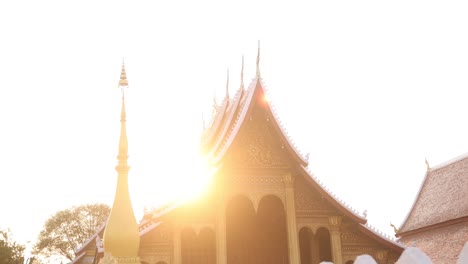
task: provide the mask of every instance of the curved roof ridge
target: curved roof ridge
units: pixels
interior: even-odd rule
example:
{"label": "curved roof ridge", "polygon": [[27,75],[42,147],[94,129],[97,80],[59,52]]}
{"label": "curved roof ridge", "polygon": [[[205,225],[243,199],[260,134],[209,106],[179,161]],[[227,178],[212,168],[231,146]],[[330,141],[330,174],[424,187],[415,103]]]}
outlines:
{"label": "curved roof ridge", "polygon": [[219,126],[221,123],[221,121],[225,115],[225,113],[228,107],[229,103],[229,98],[224,98],[223,101],[219,107],[219,109],[212,119],[211,125],[210,126],[205,137],[204,143],[209,143],[213,138],[218,130]]}
{"label": "curved roof ridge", "polygon": [[97,235],[101,232],[103,232],[107,224],[107,219],[106,222],[103,223],[92,236],[85,241],[85,243],[79,247],[78,247],[75,249],[74,250],[75,254],[81,251],[93,241],[94,241]]}
{"label": "curved roof ridge", "polygon": [[[241,105],[239,100],[239,105],[240,107],[239,112],[235,118],[234,122],[226,137],[220,150],[215,157],[215,163],[218,163],[220,161],[221,157],[223,157],[228,148],[229,147],[225,147],[230,145],[234,139],[233,135],[237,134],[238,131],[240,127],[241,122],[238,121],[244,119],[240,117],[245,117],[247,110],[250,107],[246,107],[245,103]],[[250,101],[254,93],[258,80],[258,78],[253,78],[253,79],[249,85],[246,92],[243,97],[243,100],[245,100],[245,102]]]}
{"label": "curved roof ridge", "polygon": [[364,224],[360,224],[361,227],[369,232],[370,232],[380,239],[387,243],[388,243],[402,250],[406,248],[406,245],[405,245],[389,235],[384,233],[380,230],[374,226],[373,226],[368,223]]}
{"label": "curved roof ridge", "polygon": [[[274,104],[271,100],[267,100],[273,116],[277,122],[278,126],[285,138],[288,142],[287,142],[293,149],[304,164],[308,165],[308,161],[303,154],[298,148],[296,144],[289,134],[285,127],[284,128],[283,123],[281,119],[278,115]],[[268,95],[269,91],[267,87],[264,83],[262,79],[260,79],[261,84],[266,95]]]}
{"label": "curved roof ridge", "polygon": [[453,164],[457,162],[465,159],[468,158],[468,153],[466,153],[461,155],[446,161],[435,166],[429,169],[432,171],[432,170],[436,170],[447,166]]}
{"label": "curved roof ridge", "polygon": [[300,166],[303,170],[309,177],[309,178],[317,184],[326,194],[330,198],[334,200],[337,204],[348,212],[358,220],[358,222],[362,223],[366,223],[367,219],[363,216],[355,209],[350,206],[341,199],[330,190],[328,186],[327,186],[322,182],[321,182],[319,178],[314,175],[313,174],[310,170],[311,169],[301,166]]}
{"label": "curved roof ridge", "polygon": [[430,170],[427,170],[421,183],[420,184],[418,192],[413,201],[413,203],[405,218],[400,225],[400,226],[398,229],[398,233],[394,234],[398,237],[399,233],[401,233],[414,209],[421,195],[421,193],[425,184],[426,184],[427,180]]}
{"label": "curved roof ridge", "polygon": [[[244,94],[243,89],[239,89],[238,91],[232,100],[231,105],[232,106],[228,109],[229,111],[225,114],[227,114],[227,118],[223,124],[224,124],[221,129],[220,133],[221,133],[217,138],[212,148],[211,148],[209,156],[216,156],[215,154],[217,153],[219,148],[222,147],[225,142],[226,138],[226,136],[229,137],[231,132],[230,125],[232,122],[232,120],[236,118],[236,113]],[[235,125],[236,121],[234,121],[234,125],[233,126]]]}

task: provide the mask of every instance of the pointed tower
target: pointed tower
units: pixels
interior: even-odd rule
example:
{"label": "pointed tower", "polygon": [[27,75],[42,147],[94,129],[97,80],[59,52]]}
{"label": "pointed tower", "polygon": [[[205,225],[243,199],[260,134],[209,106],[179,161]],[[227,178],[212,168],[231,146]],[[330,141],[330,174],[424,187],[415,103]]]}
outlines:
{"label": "pointed tower", "polygon": [[102,261],[108,257],[112,257],[119,263],[140,263],[138,259],[138,252],[140,239],[138,226],[134,214],[130,199],[128,187],[128,172],[130,168],[127,163],[128,157],[128,145],[126,131],[126,118],[125,103],[123,89],[128,87],[124,63],[122,66],[121,77],[119,81],[119,88],[122,88],[121,130],[120,133],[119,150],[117,158],[118,164],[116,168],[118,174],[116,191],[113,206],[104,233],[104,246],[105,256]]}
{"label": "pointed tower", "polygon": [[256,66],[256,77],[259,78],[260,78],[260,40],[258,40],[258,49],[257,53]]}

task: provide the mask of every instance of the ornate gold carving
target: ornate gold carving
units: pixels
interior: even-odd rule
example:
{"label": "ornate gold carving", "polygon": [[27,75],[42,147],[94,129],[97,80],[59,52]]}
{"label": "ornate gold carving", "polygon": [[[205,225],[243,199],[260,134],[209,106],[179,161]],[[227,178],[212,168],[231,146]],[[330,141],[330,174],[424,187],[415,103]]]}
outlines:
{"label": "ornate gold carving", "polygon": [[295,189],[295,203],[297,211],[308,211],[306,210],[315,211],[333,211],[333,208],[319,195],[310,188],[302,181],[296,180],[295,185],[294,183]]}
{"label": "ornate gold carving", "polygon": [[330,227],[339,227],[341,226],[342,218],[339,216],[329,216],[329,219],[328,217]]}
{"label": "ornate gold carving", "polygon": [[368,245],[375,244],[371,239],[367,237],[357,230],[346,230],[348,231],[343,231],[341,234],[341,239],[342,243],[351,244],[363,244]]}
{"label": "ornate gold carving", "polygon": [[375,255],[377,260],[380,262],[383,261],[387,260],[388,254],[388,250],[377,250]]}
{"label": "ornate gold carving", "polygon": [[277,136],[266,120],[265,112],[257,110],[257,111],[253,113],[250,120],[247,120],[241,132],[236,140],[236,146],[233,152],[233,166],[243,168],[283,168],[289,166],[281,150],[280,143],[276,141]]}
{"label": "ornate gold carving", "polygon": [[247,183],[253,185],[267,185],[282,186],[284,180],[280,177],[271,175],[248,175],[250,176],[234,177],[233,176],[235,182],[243,183]]}
{"label": "ornate gold carving", "polygon": [[292,174],[291,173],[287,173],[284,175],[284,179],[285,187],[290,188],[292,188],[294,185],[294,178]]}

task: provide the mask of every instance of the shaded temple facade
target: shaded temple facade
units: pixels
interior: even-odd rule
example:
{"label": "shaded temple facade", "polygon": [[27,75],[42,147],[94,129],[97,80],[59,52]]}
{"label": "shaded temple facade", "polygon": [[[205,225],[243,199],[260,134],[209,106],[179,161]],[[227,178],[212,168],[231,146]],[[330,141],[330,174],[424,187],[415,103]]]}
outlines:
{"label": "shaded temple facade", "polygon": [[[193,264],[200,263],[237,264],[251,264],[318,263],[322,261],[332,261],[337,264],[349,264],[360,254],[371,254],[380,264],[396,262],[403,249],[401,245],[371,229],[365,218],[349,208],[327,191],[307,169],[308,161],[296,149],[289,139],[265,96],[265,90],[257,63],[257,74],[248,87],[244,87],[241,74],[241,84],[231,99],[227,90],[224,100],[217,106],[211,123],[204,133],[201,144],[203,151],[216,169],[210,189],[197,201],[171,204],[157,211],[146,213],[140,224],[140,237],[139,256],[142,263],[151,264]],[[87,263],[92,259],[93,241],[92,237],[77,253],[76,263]]]}

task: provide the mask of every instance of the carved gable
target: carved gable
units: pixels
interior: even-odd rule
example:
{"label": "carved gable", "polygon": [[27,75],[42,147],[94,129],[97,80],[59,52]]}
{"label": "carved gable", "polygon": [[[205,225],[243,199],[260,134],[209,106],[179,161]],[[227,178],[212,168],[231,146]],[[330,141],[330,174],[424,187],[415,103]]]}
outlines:
{"label": "carved gable", "polygon": [[283,144],[280,141],[271,123],[272,119],[265,110],[257,106],[249,117],[247,117],[234,142],[233,147],[230,152],[227,159],[232,167],[243,168],[285,168],[289,167],[289,159],[285,153]]}

